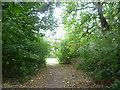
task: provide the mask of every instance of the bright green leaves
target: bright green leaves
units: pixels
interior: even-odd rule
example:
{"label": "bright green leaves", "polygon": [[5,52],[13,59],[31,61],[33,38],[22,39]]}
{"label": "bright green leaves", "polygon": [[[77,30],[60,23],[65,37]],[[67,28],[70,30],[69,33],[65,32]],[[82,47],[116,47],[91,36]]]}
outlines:
{"label": "bright green leaves", "polygon": [[[3,18],[2,23],[3,21],[2,30],[3,28],[2,37],[2,43],[3,51],[2,49],[3,69],[3,77],[9,76],[9,78],[11,74],[11,77],[14,77],[13,73],[14,74],[19,76],[20,75],[27,75],[31,72],[37,69],[38,69],[38,67],[45,63],[45,58],[49,52],[48,53],[49,47],[49,46],[48,42],[43,39],[44,34],[43,36],[42,32],[44,30],[50,30],[48,29],[54,30],[54,28],[52,28],[56,26],[56,21],[53,16],[53,10],[54,8],[53,3],[49,3],[39,2],[41,3],[33,2],[4,2],[2,6],[3,8]],[[39,15],[40,13],[42,16],[41,18]],[[41,24],[42,21],[45,24]]]}
{"label": "bright green leaves", "polygon": [[[118,18],[117,13],[120,13],[116,10],[119,6],[118,3],[113,3],[115,2],[110,3],[104,2],[106,3],[102,3],[102,7],[103,13],[104,14],[110,28],[109,31],[107,31],[104,33],[101,31],[106,30],[100,26],[101,22],[98,14],[92,3],[76,2],[66,3],[66,9],[63,13],[63,21],[64,27],[67,31],[65,40],[61,40],[61,46],[59,50],[59,60],[62,62],[66,63],[66,61],[68,62],[72,62],[72,58],[76,58],[78,57],[81,59],[75,63],[78,63],[77,68],[81,69],[86,70],[88,74],[92,75],[97,80],[112,80],[114,84],[110,87],[115,88],[117,88],[119,85],[119,80],[118,76],[119,72],[119,63],[120,59],[119,39],[120,41],[119,34],[119,30],[118,25],[119,27],[119,22]],[[76,43],[71,43],[72,40],[72,42],[74,41]],[[111,6],[114,5],[113,7]],[[118,79],[118,83],[117,81]]]}

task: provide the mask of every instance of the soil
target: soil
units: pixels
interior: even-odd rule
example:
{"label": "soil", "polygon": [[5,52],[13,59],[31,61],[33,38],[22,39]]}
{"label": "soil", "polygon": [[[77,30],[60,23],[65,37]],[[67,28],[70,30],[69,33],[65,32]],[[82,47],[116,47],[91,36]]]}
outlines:
{"label": "soil", "polygon": [[43,70],[39,70],[36,75],[32,77],[32,79],[20,84],[13,85],[7,84],[9,85],[3,85],[3,88],[12,88],[10,87],[15,88],[101,88],[104,86],[100,84],[97,84],[92,80],[93,79],[85,75],[83,71],[79,70],[76,69],[73,65],[69,64],[54,64],[52,65],[45,65],[47,66],[41,69]]}

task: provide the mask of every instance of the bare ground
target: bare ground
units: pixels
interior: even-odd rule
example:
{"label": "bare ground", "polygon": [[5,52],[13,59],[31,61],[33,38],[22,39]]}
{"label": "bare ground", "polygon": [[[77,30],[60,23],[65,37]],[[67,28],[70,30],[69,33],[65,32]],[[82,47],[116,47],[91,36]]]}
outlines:
{"label": "bare ground", "polygon": [[93,79],[85,75],[82,71],[78,70],[75,69],[72,65],[68,64],[56,64],[54,65],[48,65],[41,70],[37,72],[37,74],[33,77],[32,78],[32,79],[27,81],[27,82],[21,84],[13,85],[3,85],[3,87],[4,87],[8,88],[6,87],[21,88],[102,88],[103,86],[104,85],[99,85],[93,82],[95,81],[91,80]]}

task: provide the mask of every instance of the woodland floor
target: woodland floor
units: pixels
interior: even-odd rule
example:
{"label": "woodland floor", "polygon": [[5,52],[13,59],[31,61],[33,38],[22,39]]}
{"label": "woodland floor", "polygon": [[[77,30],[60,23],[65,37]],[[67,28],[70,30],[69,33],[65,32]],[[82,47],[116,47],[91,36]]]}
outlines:
{"label": "woodland floor", "polygon": [[38,71],[36,75],[32,77],[32,79],[25,82],[21,84],[11,85],[3,85],[3,88],[11,88],[9,87],[16,88],[101,88],[104,86],[102,85],[97,84],[92,80],[93,79],[85,75],[82,71],[78,70],[73,66],[69,64],[47,64],[46,67],[42,68],[42,70]]}

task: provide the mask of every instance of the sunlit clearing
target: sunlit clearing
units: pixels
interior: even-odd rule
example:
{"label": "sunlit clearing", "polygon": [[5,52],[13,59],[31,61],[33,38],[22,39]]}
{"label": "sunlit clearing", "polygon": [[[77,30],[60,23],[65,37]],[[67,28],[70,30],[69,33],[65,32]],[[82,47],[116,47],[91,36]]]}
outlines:
{"label": "sunlit clearing", "polygon": [[54,64],[58,64],[58,58],[46,58],[46,60],[47,64],[54,65]]}

